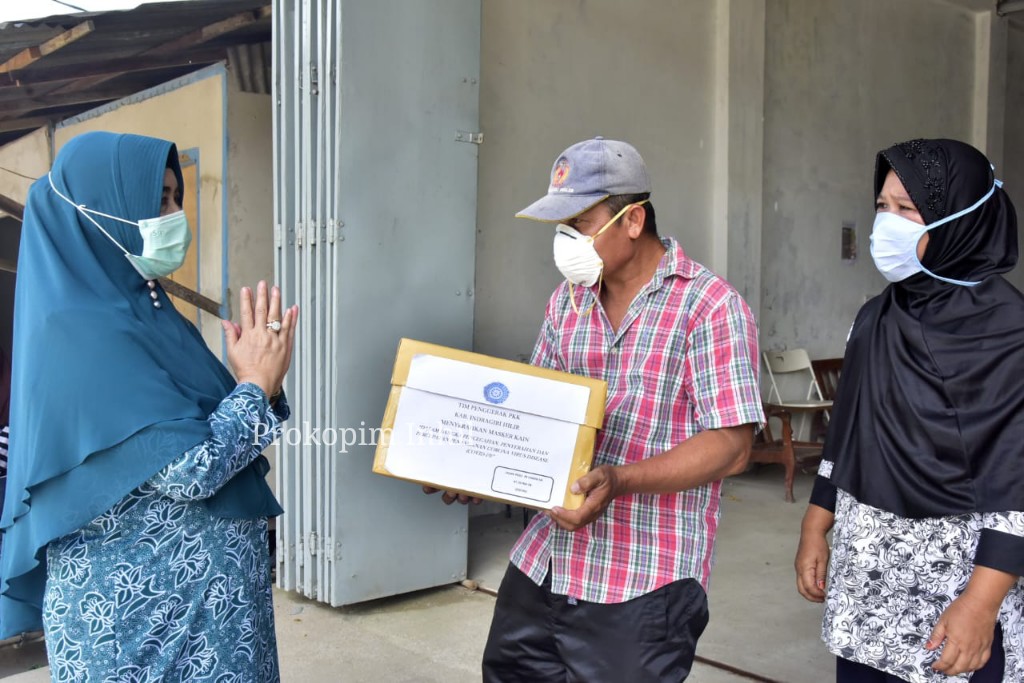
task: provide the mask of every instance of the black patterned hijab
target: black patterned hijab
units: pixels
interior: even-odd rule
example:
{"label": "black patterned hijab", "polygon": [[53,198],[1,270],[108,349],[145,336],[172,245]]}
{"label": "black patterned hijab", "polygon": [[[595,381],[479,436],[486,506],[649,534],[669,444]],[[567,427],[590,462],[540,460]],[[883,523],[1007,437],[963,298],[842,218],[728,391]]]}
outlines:
{"label": "black patterned hijab", "polygon": [[[831,483],[855,496],[859,501],[907,517],[930,517],[973,512],[1024,510],[1024,296],[1001,276],[1015,266],[1018,255],[1016,214],[1008,195],[998,186],[990,198],[975,210],[932,230],[922,264],[936,275],[980,284],[974,287],[951,284],[921,273],[889,286],[860,310],[851,333],[825,447],[824,459],[832,462]],[[927,225],[972,206],[993,187],[994,175],[986,156],[969,145],[954,140],[916,140],[891,147],[877,154],[874,191],[877,197],[889,169],[898,176]]]}

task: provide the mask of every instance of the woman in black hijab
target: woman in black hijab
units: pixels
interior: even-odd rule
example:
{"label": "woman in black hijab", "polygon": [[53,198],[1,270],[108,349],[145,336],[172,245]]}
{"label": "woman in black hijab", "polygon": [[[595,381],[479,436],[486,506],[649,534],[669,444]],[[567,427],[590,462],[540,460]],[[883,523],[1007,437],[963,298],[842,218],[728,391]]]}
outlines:
{"label": "woman in black hijab", "polygon": [[[1015,267],[1018,255],[1016,214],[984,154],[966,144],[950,140],[913,140],[879,152],[875,171],[876,215],[870,246],[876,266],[892,284],[862,307],[851,330],[822,463],[805,517],[795,564],[799,592],[809,600],[826,603],[822,637],[837,659],[837,682],[987,683],[1024,682],[1024,513],[1024,297],[1000,275]],[[831,560],[825,534],[834,526]]]}

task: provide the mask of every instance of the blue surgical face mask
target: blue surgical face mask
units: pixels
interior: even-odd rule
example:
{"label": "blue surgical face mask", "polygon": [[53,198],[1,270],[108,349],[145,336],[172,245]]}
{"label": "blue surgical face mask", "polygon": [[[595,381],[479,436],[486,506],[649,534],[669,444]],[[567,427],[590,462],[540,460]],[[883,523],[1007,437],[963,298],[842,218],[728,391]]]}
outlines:
{"label": "blue surgical face mask", "polygon": [[872,257],[877,269],[890,282],[900,282],[919,272],[923,272],[936,279],[956,285],[972,287],[981,283],[947,278],[933,273],[922,265],[917,255],[917,246],[921,236],[927,232],[959,218],[977,209],[992,196],[996,188],[1002,186],[1002,182],[996,179],[991,189],[972,206],[928,225],[922,225],[891,212],[881,212],[876,215],[870,239],[870,248]]}
{"label": "blue surgical face mask", "polygon": [[[186,217],[183,211],[136,222],[127,220],[87,208],[83,205],[77,205],[57,189],[49,175],[50,185],[56,194],[73,206],[86,218],[91,222],[121,250],[134,268],[145,279],[152,280],[169,275],[178,269],[184,262],[191,240],[191,236]],[[141,255],[132,254],[107,232],[90,214],[98,215],[117,221],[138,226],[143,241],[143,250]]]}

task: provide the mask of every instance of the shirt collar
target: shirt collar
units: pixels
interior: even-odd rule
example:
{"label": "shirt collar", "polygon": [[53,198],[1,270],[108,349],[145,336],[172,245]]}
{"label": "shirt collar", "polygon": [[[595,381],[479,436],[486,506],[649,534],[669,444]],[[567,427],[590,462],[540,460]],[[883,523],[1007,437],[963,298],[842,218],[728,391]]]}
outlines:
{"label": "shirt collar", "polygon": [[672,276],[679,276],[685,279],[691,279],[697,276],[701,266],[687,256],[679,243],[673,238],[669,236],[663,236],[660,241],[666,249],[666,253],[662,258],[652,280],[652,284],[656,287],[660,287],[666,279]]}
{"label": "shirt collar", "polygon": [[[651,279],[642,291],[656,291],[662,287],[666,279],[673,276],[678,276],[684,279],[693,279],[700,271],[702,266],[687,256],[679,243],[673,238],[669,236],[664,236],[659,239],[666,250],[654,274]],[[590,296],[596,296],[598,291],[598,283],[587,287],[579,287],[579,290],[589,291]],[[563,286],[568,286],[567,282],[563,282]],[[588,300],[584,294],[584,303]]]}

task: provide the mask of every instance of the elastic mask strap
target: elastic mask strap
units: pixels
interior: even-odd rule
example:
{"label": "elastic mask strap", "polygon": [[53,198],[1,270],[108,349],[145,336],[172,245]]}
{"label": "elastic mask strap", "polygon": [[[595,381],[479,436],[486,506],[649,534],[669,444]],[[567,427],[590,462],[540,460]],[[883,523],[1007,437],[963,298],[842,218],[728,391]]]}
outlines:
{"label": "elastic mask strap", "polygon": [[[603,281],[603,269],[599,275],[598,286],[595,295],[594,301],[588,309],[581,314],[575,302],[575,298],[573,284],[569,281],[570,297],[570,302],[574,311],[580,317],[588,315],[596,305],[601,289]],[[632,203],[623,207],[618,213],[590,238],[592,242],[619,219],[627,210],[634,206],[640,206],[649,202],[647,199]]]}
{"label": "elastic mask strap", "polygon": [[622,208],[619,212],[591,237],[592,242],[618,220],[626,211],[635,206],[641,206],[650,200],[641,200],[641,201],[628,204]]}
{"label": "elastic mask strap", "polygon": [[78,205],[59,191],[53,182],[52,177],[52,173],[48,173],[48,179],[52,189],[62,199],[74,207],[86,218],[91,222],[112,242],[127,256],[132,255],[114,238],[95,220],[89,214],[91,213],[124,223],[137,226],[137,223],[86,208],[84,204]]}
{"label": "elastic mask strap", "polygon": [[980,281],[962,281],[937,275],[926,268],[922,265],[921,267],[923,272],[934,278],[951,284],[969,287],[973,287],[981,284]]}
{"label": "elastic mask strap", "polygon": [[581,313],[575,302],[574,286],[571,282],[569,283],[570,295],[570,302],[573,309],[578,317],[584,317],[590,314],[595,307],[603,284],[603,272],[599,276],[597,289],[594,295],[594,300],[590,306],[585,311]]}
{"label": "elastic mask strap", "polygon": [[993,185],[987,193],[980,199],[972,205],[954,214],[948,216],[927,226],[925,231],[929,231],[946,223],[957,219],[977,209],[992,196],[997,187],[1002,187],[1003,183],[1001,180],[995,179]]}
{"label": "elastic mask strap", "polygon": [[[1004,182],[998,179],[994,179],[993,185],[987,193],[980,199],[972,205],[956,213],[946,217],[930,225],[926,226],[926,232],[965,215],[977,209],[993,195],[996,188],[1001,188]],[[976,281],[964,281],[945,277],[935,274],[921,264],[922,271],[934,278],[951,284],[968,287],[973,287],[981,283]]]}

